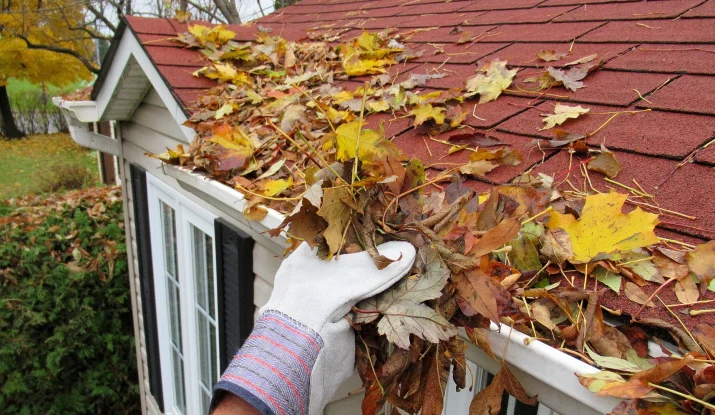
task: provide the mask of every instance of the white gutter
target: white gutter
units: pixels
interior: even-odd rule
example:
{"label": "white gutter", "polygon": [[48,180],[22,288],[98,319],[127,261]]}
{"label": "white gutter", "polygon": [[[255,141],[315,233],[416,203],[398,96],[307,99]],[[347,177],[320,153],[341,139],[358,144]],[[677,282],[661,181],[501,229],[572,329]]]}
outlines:
{"label": "white gutter", "polygon": [[99,121],[99,115],[96,101],[68,101],[64,100],[60,97],[53,97],[53,103],[59,108],[67,123],[71,137],[79,145],[105,153],[117,156],[120,154],[120,142],[119,140],[96,133],[90,129],[89,123],[91,123]]}
{"label": "white gutter", "polygon": [[[529,336],[503,325],[500,327],[492,322],[488,337],[491,349],[494,354],[511,365],[530,394],[538,394],[539,401],[561,415],[575,415],[608,414],[621,400],[610,397],[599,397],[579,384],[576,374],[596,373],[598,369],[539,341],[529,341]],[[166,174],[184,184],[212,197],[241,214],[247,205],[244,195],[228,186],[184,168],[165,164],[164,169]],[[467,357],[476,364],[494,373],[499,369],[499,363],[475,346],[471,346]],[[272,209],[268,209],[268,214],[259,223],[269,229],[277,228],[286,216]]]}

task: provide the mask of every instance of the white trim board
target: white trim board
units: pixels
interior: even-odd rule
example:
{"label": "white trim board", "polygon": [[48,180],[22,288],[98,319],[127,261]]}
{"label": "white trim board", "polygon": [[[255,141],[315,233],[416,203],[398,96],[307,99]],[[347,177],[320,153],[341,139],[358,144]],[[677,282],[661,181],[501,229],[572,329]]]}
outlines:
{"label": "white trim board", "polygon": [[[216,216],[196,204],[149,173],[147,173],[147,187],[149,207],[151,244],[153,259],[157,324],[161,362],[161,373],[165,411],[169,414],[179,414],[174,387],[176,380],[172,358],[173,348],[171,338],[171,312],[169,307],[167,274],[165,268],[164,238],[161,217],[161,202],[174,209],[177,268],[176,272],[179,285],[180,324],[181,352],[183,359],[184,383],[183,387],[186,398],[186,414],[203,413],[199,391],[201,375],[199,339],[206,337],[198,334],[195,300],[196,289],[193,262],[192,226],[211,237],[213,242],[211,260],[215,262],[215,243],[213,222]],[[220,351],[220,338],[216,338],[215,360],[218,364]],[[214,288],[217,283],[215,265],[212,274]],[[218,316],[217,301],[214,305],[214,315]],[[218,366],[213,370],[220,370]]]}
{"label": "white trim board", "polygon": [[[108,63],[110,67],[98,93],[96,100],[98,109],[98,120],[102,120],[105,113],[112,103],[112,99],[122,85],[123,77],[126,68],[130,65],[133,58],[149,81],[180,128],[187,143],[191,141],[195,135],[194,130],[183,125],[187,118],[181,107],[167,86],[157,69],[146,54],[139,41],[130,28],[126,27],[112,61]],[[135,98],[138,106],[147,90],[139,93]]]}

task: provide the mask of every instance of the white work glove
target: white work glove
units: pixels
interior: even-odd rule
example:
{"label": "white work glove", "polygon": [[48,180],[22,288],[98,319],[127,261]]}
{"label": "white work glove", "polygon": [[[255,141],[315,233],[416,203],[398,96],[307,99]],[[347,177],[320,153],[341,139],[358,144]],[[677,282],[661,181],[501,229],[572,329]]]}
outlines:
{"label": "white work glove", "polygon": [[379,254],[396,261],[379,271],[367,252],[341,255],[337,260],[326,261],[319,259],[307,244],[303,244],[285,260],[276,274],[273,293],[261,312],[253,331],[216,386],[215,391],[226,391],[236,394],[250,403],[263,414],[283,415],[296,414],[319,415],[341,384],[354,373],[355,334],[344,317],[357,302],[380,293],[393,285],[409,272],[415,259],[415,249],[410,243],[394,241],[379,245]]}

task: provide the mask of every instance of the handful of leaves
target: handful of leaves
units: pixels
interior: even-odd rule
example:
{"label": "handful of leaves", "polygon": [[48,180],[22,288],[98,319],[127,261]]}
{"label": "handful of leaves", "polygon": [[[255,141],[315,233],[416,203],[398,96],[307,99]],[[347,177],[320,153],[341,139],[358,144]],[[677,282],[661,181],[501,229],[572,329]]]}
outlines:
{"label": "handful of leaves", "polygon": [[[486,335],[490,322],[505,324],[609,371],[582,377],[582,383],[599,394],[629,399],[616,414],[635,408],[650,410],[665,402],[672,414],[712,410],[715,333],[707,326],[692,334],[662,320],[632,318],[634,323],[615,327],[606,324],[600,303],[607,289],[620,293],[625,278],[624,295],[642,307],[654,306],[658,291],[647,294],[642,288],[674,288],[685,304],[713,287],[714,241],[684,253],[661,245],[654,232],[658,216],[638,208],[624,215],[622,208],[629,196],[611,192],[591,195],[555,190],[550,177],[524,175],[483,195],[472,190],[464,176],[482,175],[502,164],[519,164],[520,155],[497,142],[469,137],[452,151],[471,151],[470,161],[444,170],[407,157],[379,130],[366,128],[366,113],[390,111],[414,117],[414,124],[436,134],[458,126],[464,117],[460,104],[466,96],[480,95],[480,101],[496,100],[515,75],[500,62],[492,62],[466,83],[466,90],[420,94],[409,91],[429,79],[421,74],[389,87],[388,65],[415,55],[385,34],[364,34],[339,48],[323,43],[295,43],[263,34],[257,44],[237,44],[220,28],[192,31],[182,39],[189,46],[202,48],[211,64],[196,74],[218,79],[221,84],[199,99],[189,123],[199,134],[187,151],[182,147],[157,156],[167,162],[191,167],[243,192],[250,203],[243,215],[260,221],[270,207],[286,215],[284,221],[271,235],[285,234],[294,248],[305,241],[327,260],[349,252],[368,251],[379,269],[391,262],[377,252],[376,245],[389,240],[406,240],[419,250],[410,275],[385,292],[356,305],[352,323],[357,332],[356,363],[365,388],[363,414],[375,414],[386,402],[409,413],[440,414],[450,368],[457,388],[468,388],[465,337],[493,357]],[[534,404],[504,362],[491,385],[473,399],[470,414],[498,414],[504,390],[524,402]],[[681,349],[671,357],[647,358],[648,326],[670,333]],[[364,74],[379,74],[370,82],[352,92],[332,86],[332,80]],[[554,126],[574,117],[559,109]]]}

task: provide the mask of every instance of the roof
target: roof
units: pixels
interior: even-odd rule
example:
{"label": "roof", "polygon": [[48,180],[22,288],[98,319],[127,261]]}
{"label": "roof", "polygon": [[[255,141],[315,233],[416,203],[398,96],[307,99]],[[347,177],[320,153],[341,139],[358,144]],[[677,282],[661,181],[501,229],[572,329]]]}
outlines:
{"label": "roof", "polygon": [[[476,101],[466,102],[473,110],[463,123],[479,131],[485,131],[524,153],[524,162],[517,167],[501,166],[470,185],[484,191],[494,184],[506,183],[528,169],[568,180],[576,188],[627,191],[621,186],[638,187],[655,197],[645,209],[660,213],[659,236],[697,244],[715,237],[715,144],[709,146],[715,135],[715,0],[675,0],[642,2],[590,0],[487,0],[475,1],[391,0],[383,1],[305,0],[246,26],[228,26],[240,41],[254,40],[260,28],[294,41],[322,35],[341,35],[337,42],[349,40],[364,30],[374,31],[392,27],[405,36],[405,46],[425,52],[419,59],[395,66],[389,71],[398,81],[412,73],[446,72],[446,77],[429,81],[426,89],[462,88],[466,79],[474,74],[479,64],[499,58],[520,69],[514,86],[496,101],[474,106]],[[126,20],[176,99],[186,107],[204,91],[215,85],[210,79],[191,76],[206,63],[199,52],[187,49],[169,40],[188,28],[175,20],[131,17]],[[563,151],[539,150],[534,139],[553,138],[548,131],[540,131],[542,114],[549,113],[557,101],[575,102],[591,109],[590,116],[568,121],[564,126],[569,132],[586,133],[602,128],[586,142],[595,148],[605,143],[624,167],[614,183],[593,172],[586,180],[577,169],[582,160]],[[605,60],[601,68],[585,77],[586,87],[574,92],[558,87],[538,94],[518,92],[525,78],[537,72],[537,52],[550,49],[569,53],[572,61],[596,53]],[[447,155],[449,147],[429,139],[410,126],[410,120],[383,114],[367,117],[368,125],[377,128],[381,120],[386,122],[386,133],[408,156],[421,158],[425,162],[467,162],[466,151]],[[632,315],[637,305],[615,295],[606,296],[603,303]],[[672,320],[664,309],[644,311],[643,316]],[[682,315],[685,325],[711,320],[707,314],[696,321],[688,315]],[[359,77],[341,84],[352,89],[370,77]],[[672,290],[663,291],[663,300],[670,304],[678,302]],[[653,111],[613,116],[615,112],[638,111],[649,108]],[[464,132],[457,130],[440,135],[440,139]],[[457,44],[467,31],[471,41]]]}
{"label": "roof", "polygon": [[[590,146],[607,145],[624,167],[616,181],[630,187],[641,186],[661,209],[661,235],[695,243],[715,238],[715,199],[708,196],[708,189],[715,189],[715,145],[705,147],[715,135],[715,0],[622,1],[586,0],[487,0],[478,1],[392,0],[383,1],[305,0],[244,26],[229,26],[241,41],[255,40],[260,26],[293,41],[328,34],[339,34],[341,42],[357,35],[363,30],[394,29],[406,36],[405,45],[424,54],[418,59],[392,68],[390,72],[399,79],[410,73],[447,73],[446,77],[429,81],[426,89],[461,88],[479,64],[499,57],[520,70],[514,87],[499,100],[476,106],[464,123],[478,130],[486,130],[524,153],[526,161],[517,167],[499,167],[473,186],[486,189],[490,183],[506,183],[527,169],[567,178],[576,187],[588,185],[577,169],[569,171],[569,155],[565,152],[542,151],[534,146],[534,138],[553,138],[550,131],[540,131],[540,114],[549,113],[555,101],[573,101],[591,109],[591,114],[563,125],[571,132],[588,133],[600,127],[616,112],[654,109],[650,112],[618,115],[587,141]],[[191,74],[206,63],[198,51],[188,50],[169,40],[188,27],[172,19],[151,19],[128,16],[126,20],[178,101],[186,107],[215,82]],[[518,92],[528,75],[544,64],[537,59],[536,52],[550,49],[570,53],[568,59],[574,60],[596,53],[605,63],[585,79],[586,87],[574,92],[558,87],[541,94]],[[387,121],[386,133],[410,156],[420,157],[426,162],[457,162],[468,156],[459,153],[445,157],[448,147],[428,139],[410,127],[409,121],[380,114],[367,119],[375,127],[381,119]],[[591,174],[591,184],[599,190],[620,185],[606,182],[601,175]],[[364,79],[342,82],[352,88]]]}

